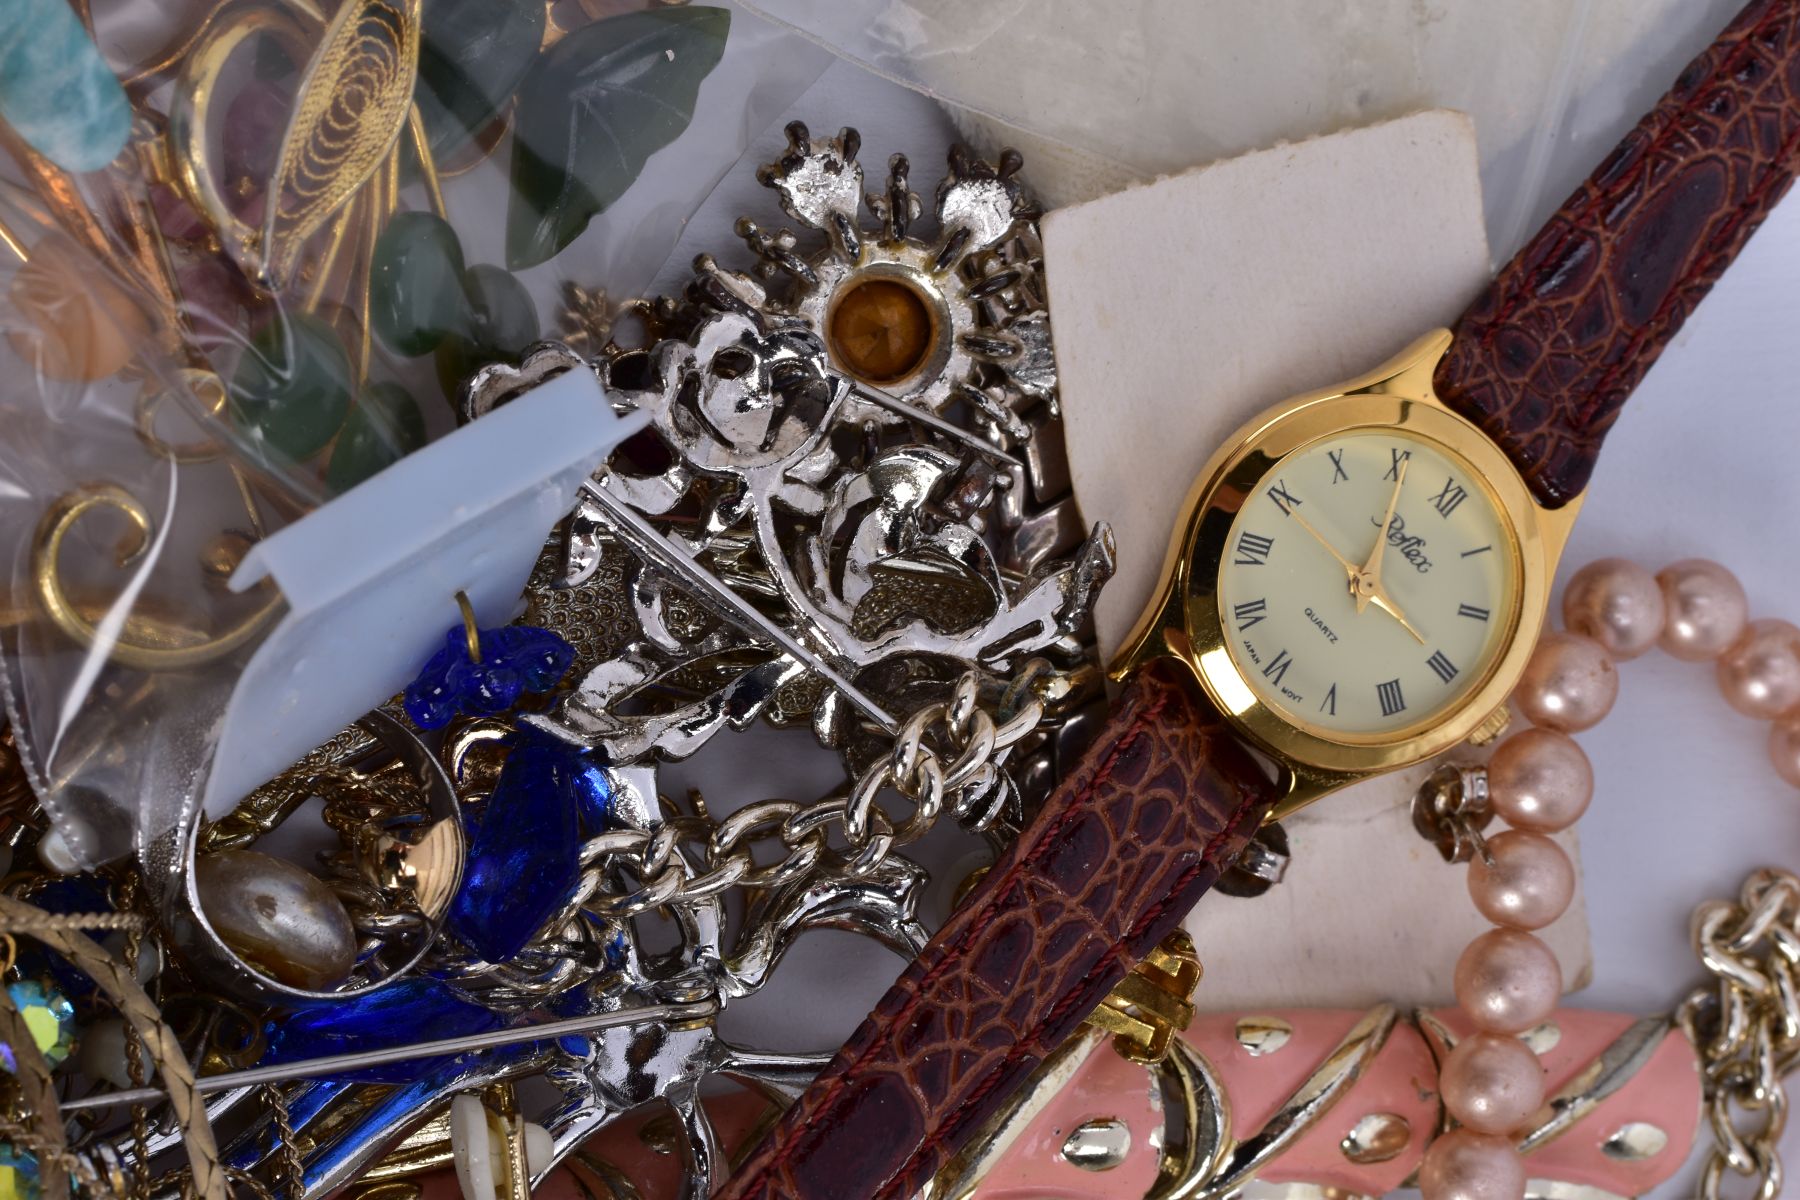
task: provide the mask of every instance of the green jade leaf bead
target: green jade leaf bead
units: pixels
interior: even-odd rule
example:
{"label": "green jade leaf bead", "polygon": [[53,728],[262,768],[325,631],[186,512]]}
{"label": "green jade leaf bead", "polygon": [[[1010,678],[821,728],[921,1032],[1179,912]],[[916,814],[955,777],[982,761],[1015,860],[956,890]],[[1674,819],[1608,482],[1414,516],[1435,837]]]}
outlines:
{"label": "green jade leaf bead", "polygon": [[388,347],[405,356],[416,357],[431,353],[447,337],[465,330],[469,314],[462,281],[466,267],[460,242],[452,226],[432,213],[408,212],[397,215],[388,222],[375,247],[370,270],[370,320],[372,329]]}
{"label": "green jade leaf bead", "polygon": [[403,387],[393,382],[381,382],[366,387],[345,423],[332,450],[326,474],[327,487],[334,496],[349,490],[423,445],[426,439],[425,420],[413,396]]}
{"label": "green jade leaf bead", "polygon": [[234,424],[274,461],[300,462],[310,458],[329,444],[345,421],[354,392],[349,359],[332,328],[320,318],[303,314],[283,314],[254,337],[234,376],[230,392],[230,410]]}
{"label": "green jade leaf bead", "polygon": [[431,151],[441,159],[456,152],[498,117],[536,61],[545,30],[547,11],[541,0],[425,0],[422,16],[422,38],[415,98],[428,133]]}

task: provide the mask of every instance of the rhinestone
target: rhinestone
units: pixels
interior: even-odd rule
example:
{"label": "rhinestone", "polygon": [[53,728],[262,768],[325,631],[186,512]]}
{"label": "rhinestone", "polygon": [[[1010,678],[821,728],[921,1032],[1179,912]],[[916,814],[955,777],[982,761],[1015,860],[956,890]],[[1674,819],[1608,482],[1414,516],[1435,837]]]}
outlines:
{"label": "rhinestone", "polygon": [[35,1156],[6,1143],[0,1143],[0,1200],[37,1200],[41,1194],[40,1176]]}
{"label": "rhinestone", "polygon": [[[33,979],[23,979],[9,985],[9,995],[47,1063],[53,1068],[66,1060],[74,1047],[75,1033],[74,1007],[72,1001],[50,982]],[[6,1052],[0,1058],[9,1072],[15,1068],[15,1061],[10,1047],[0,1047]]]}
{"label": "rhinestone", "polygon": [[932,349],[935,322],[924,300],[913,287],[895,280],[876,277],[851,283],[833,306],[829,319],[829,336],[834,355],[848,371],[873,385],[903,380],[918,370]]}

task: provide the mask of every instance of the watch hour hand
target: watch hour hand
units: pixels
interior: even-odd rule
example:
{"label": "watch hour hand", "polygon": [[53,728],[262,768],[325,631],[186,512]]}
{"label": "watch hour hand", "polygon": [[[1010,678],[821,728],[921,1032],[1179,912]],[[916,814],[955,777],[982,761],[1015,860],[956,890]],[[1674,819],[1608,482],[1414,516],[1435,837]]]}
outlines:
{"label": "watch hour hand", "polygon": [[1426,639],[1408,619],[1387,593],[1377,585],[1376,589],[1367,597],[1358,594],[1359,606],[1371,601],[1378,607],[1396,619],[1420,645],[1426,644]]}

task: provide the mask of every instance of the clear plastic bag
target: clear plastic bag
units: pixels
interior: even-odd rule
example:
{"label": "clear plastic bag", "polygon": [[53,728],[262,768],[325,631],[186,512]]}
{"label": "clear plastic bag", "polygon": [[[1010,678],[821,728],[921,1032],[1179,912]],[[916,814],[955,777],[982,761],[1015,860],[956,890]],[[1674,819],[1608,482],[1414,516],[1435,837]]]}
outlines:
{"label": "clear plastic bag", "polygon": [[456,393],[472,371],[552,336],[597,354],[613,313],[656,275],[687,219],[762,127],[804,91],[831,60],[821,49],[722,0],[339,0],[17,0],[0,22],[0,537],[9,545],[0,650],[6,709],[25,763],[71,865],[105,861],[169,827],[194,803],[236,675],[283,607],[271,584],[236,595],[224,585],[251,545],[455,426]]}
{"label": "clear plastic bag", "polygon": [[1741,0],[1361,0],[1332,4],[1295,0],[1246,4],[1214,0],[987,0],[748,0],[749,5],[851,59],[946,102],[981,141],[1022,141],[1037,192],[1051,205],[1071,202],[1142,179],[1274,144],[1439,106],[1463,110],[1477,125],[1491,247],[1497,257],[1509,256],[1739,8]]}

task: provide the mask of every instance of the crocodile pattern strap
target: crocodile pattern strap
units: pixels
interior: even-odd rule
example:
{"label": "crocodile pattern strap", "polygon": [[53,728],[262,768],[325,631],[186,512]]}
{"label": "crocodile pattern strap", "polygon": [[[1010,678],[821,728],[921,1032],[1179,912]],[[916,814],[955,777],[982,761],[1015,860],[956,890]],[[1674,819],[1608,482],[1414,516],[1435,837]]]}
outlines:
{"label": "crocodile pattern strap", "polygon": [[1156,663],[1135,675],[1095,744],[1055,791],[1031,824],[909,966],[819,1077],[758,1146],[720,1194],[720,1200],[900,1200],[912,1197],[1046,1055],[1063,1043],[1124,975],[1172,929],[1242,849],[1275,799],[1271,779],[1210,706],[1195,698],[1174,664]]}
{"label": "crocodile pattern strap", "polygon": [[1800,143],[1800,0],[1755,0],[1680,76],[1672,89],[1506,267],[1459,321],[1435,382],[1439,398],[1476,422],[1508,452],[1541,502],[1560,507],[1586,488],[1602,441],[1627,397],[1793,180]]}

